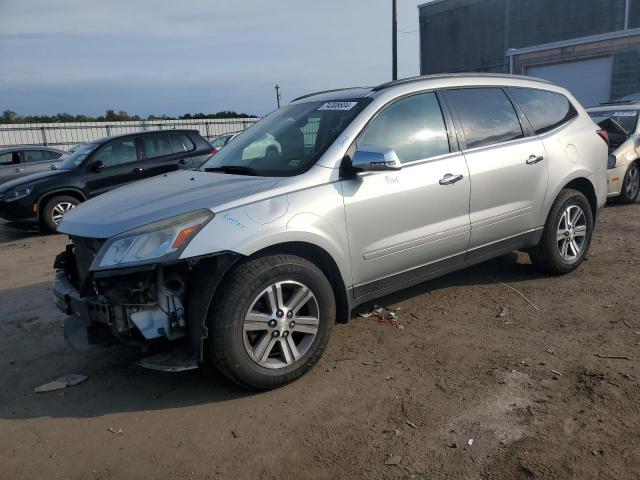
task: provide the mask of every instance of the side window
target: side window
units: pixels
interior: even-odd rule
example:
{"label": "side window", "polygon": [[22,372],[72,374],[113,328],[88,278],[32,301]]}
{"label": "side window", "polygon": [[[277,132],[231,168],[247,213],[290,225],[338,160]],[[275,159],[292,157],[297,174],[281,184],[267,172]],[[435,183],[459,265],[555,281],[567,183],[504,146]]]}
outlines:
{"label": "side window", "polygon": [[569,121],[577,116],[577,112],[573,106],[565,96],[558,93],[541,90],[526,88],[510,88],[511,93],[522,110],[532,125],[536,133],[540,134],[553,129]]}
{"label": "side window", "polygon": [[[15,152],[8,152],[6,153],[0,154],[0,166],[6,166],[20,163],[18,154]],[[17,161],[13,161],[16,160],[17,158]]]}
{"label": "side window", "polygon": [[49,159],[48,151],[36,150],[27,150],[22,152],[24,161],[26,163],[30,163],[44,161]]}
{"label": "side window", "polygon": [[175,134],[171,134],[170,137],[171,144],[173,153],[182,153],[186,150],[179,136]]}
{"label": "side window", "polygon": [[146,135],[141,137],[145,153],[148,159],[172,154],[172,149],[168,134],[157,134],[153,135]]}
{"label": "side window", "polygon": [[102,161],[105,167],[111,167],[137,161],[135,138],[116,139],[100,149],[94,158],[95,161]]}
{"label": "side window", "polygon": [[393,148],[396,152],[400,161],[404,163],[449,153],[449,144],[444,119],[435,93],[429,92],[415,95],[399,100],[384,109],[370,124],[357,142],[358,147],[367,145]]}
{"label": "side window", "polygon": [[506,94],[500,88],[468,88],[464,89],[452,90],[447,91],[447,100],[458,114],[466,141],[466,148],[475,148],[521,138],[524,136],[522,129],[515,110]]}
{"label": "side window", "polygon": [[179,135],[187,151],[190,151],[195,150],[196,147],[194,143],[188,135],[184,133],[183,133]]}
{"label": "side window", "polygon": [[62,153],[53,151],[44,151],[42,152],[43,156],[43,160],[55,160],[61,157]]}

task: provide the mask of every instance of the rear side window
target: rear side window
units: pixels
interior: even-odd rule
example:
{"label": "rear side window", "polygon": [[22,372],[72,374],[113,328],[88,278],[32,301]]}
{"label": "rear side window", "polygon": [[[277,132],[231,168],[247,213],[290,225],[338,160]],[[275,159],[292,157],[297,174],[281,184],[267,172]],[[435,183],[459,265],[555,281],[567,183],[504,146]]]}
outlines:
{"label": "rear side window", "polygon": [[541,90],[526,88],[509,88],[515,100],[526,116],[537,134],[541,134],[551,130],[569,121],[577,116],[577,112],[573,106],[565,96],[558,93]]}
{"label": "rear side window", "polygon": [[172,154],[172,148],[168,134],[155,134],[153,135],[146,135],[141,138],[146,156],[149,159]]}
{"label": "rear side window", "polygon": [[458,114],[466,141],[466,148],[475,148],[522,138],[523,132],[515,110],[506,94],[500,88],[467,88],[447,91],[447,100]]}
{"label": "rear side window", "polygon": [[46,150],[29,150],[23,151],[24,161],[26,163],[30,163],[50,160],[59,158],[61,154],[54,152]]}
{"label": "rear side window", "polygon": [[0,166],[6,166],[14,164],[20,164],[19,157],[16,152],[8,152],[6,153],[0,154]]}
{"label": "rear side window", "polygon": [[186,150],[183,144],[178,135],[174,134],[172,134],[171,136],[170,134],[170,139],[173,153],[182,153]]}
{"label": "rear side window", "polygon": [[190,151],[195,150],[196,147],[194,143],[188,135],[184,133],[183,133],[179,135],[187,151]]}
{"label": "rear side window", "polygon": [[380,146],[394,149],[400,161],[404,163],[449,153],[449,144],[444,119],[436,95],[431,92],[408,97],[397,101],[384,109],[370,124],[357,142],[357,146]]}

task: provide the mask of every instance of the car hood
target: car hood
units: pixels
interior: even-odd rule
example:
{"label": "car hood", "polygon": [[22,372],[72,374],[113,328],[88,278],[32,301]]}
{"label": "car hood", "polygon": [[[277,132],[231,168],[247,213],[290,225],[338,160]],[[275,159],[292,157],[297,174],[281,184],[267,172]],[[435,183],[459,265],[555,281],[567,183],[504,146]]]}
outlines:
{"label": "car hood", "polygon": [[41,183],[55,176],[56,176],[70,172],[67,170],[49,170],[20,177],[0,184],[0,193],[4,193],[16,187],[21,187],[19,186]]}
{"label": "car hood", "polygon": [[183,170],[137,182],[111,191],[82,204],[66,214],[58,227],[58,231],[69,235],[96,238],[109,238],[137,227],[178,215],[205,208],[215,211],[217,206],[269,189],[279,182],[278,178],[244,176]]}

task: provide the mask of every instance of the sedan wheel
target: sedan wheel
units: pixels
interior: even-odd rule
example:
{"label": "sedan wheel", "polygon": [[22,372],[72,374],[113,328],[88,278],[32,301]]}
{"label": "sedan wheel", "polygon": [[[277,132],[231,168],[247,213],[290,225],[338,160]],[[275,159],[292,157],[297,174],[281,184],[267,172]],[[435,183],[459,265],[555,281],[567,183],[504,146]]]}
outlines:
{"label": "sedan wheel", "polygon": [[626,197],[629,202],[634,202],[638,195],[640,188],[640,170],[635,162],[629,169],[627,174],[628,176],[626,184]]}

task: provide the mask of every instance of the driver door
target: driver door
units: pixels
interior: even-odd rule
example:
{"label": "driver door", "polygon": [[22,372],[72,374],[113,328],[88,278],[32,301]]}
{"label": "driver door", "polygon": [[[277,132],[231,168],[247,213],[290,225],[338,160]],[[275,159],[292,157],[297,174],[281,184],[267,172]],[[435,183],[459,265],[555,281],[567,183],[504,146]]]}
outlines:
{"label": "driver door", "polygon": [[394,149],[402,165],[399,171],[365,172],[341,181],[348,231],[355,297],[380,293],[389,288],[400,288],[463,262],[470,238],[469,204],[470,194],[469,172],[463,155],[458,151],[456,142],[450,137],[438,99],[434,92],[426,92],[403,98],[386,107],[375,117],[356,141],[356,148],[369,145]]}
{"label": "driver door", "polygon": [[[122,185],[141,179],[144,171],[141,159],[138,158],[138,150],[135,137],[123,137],[111,141],[103,146],[96,152],[88,163],[86,187],[89,196],[95,196]],[[96,162],[101,162],[102,168],[95,168]]]}

